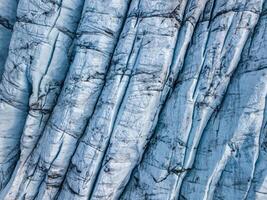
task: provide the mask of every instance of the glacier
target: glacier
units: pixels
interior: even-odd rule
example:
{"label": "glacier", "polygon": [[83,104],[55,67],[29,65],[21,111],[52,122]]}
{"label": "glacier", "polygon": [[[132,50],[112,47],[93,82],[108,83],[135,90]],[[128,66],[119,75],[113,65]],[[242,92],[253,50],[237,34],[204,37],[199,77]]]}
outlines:
{"label": "glacier", "polygon": [[267,200],[267,100],[267,0],[261,0],[4,0],[0,0],[0,200],[192,200]]}

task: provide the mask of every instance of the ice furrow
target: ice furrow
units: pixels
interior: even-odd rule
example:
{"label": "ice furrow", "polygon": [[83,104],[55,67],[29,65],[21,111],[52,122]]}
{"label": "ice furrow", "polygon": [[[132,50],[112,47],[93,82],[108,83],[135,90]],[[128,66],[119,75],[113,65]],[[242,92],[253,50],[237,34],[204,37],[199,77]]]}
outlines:
{"label": "ice furrow", "polygon": [[[0,180],[1,185],[5,185],[9,178],[17,160],[20,148],[19,145],[21,134],[26,131],[25,135],[30,135],[29,140],[35,139],[36,131],[40,131],[46,118],[48,117],[55,103],[56,97],[59,92],[68,68],[69,51],[73,38],[58,29],[65,29],[75,34],[83,4],[83,0],[62,0],[60,5],[56,5],[53,1],[47,2],[36,0],[20,0],[17,11],[17,21],[14,27],[5,68],[0,86],[0,98],[2,99],[0,103],[0,123],[1,163],[1,173],[5,174],[5,178]],[[4,162],[13,156],[16,155],[16,159]],[[73,8],[70,10],[65,8],[67,5]],[[6,138],[7,134],[10,138]]]}
{"label": "ice furrow", "polygon": [[[27,199],[51,199],[55,198],[61,185],[71,157],[76,148],[78,140],[84,132],[87,122],[94,110],[95,104],[105,81],[105,75],[109,65],[121,29],[128,9],[129,0],[97,1],[89,0],[85,2],[82,18],[77,31],[77,41],[75,41],[75,55],[57,103],[49,120],[44,130],[44,132],[35,150],[31,153],[30,158],[21,167],[20,172],[23,172],[19,175],[24,177],[20,184],[14,179],[13,184],[20,185],[19,195]],[[6,198],[10,198],[7,194]]]}
{"label": "ice furrow", "polygon": [[[101,129],[94,130],[95,126],[93,123],[86,142],[93,145],[87,145],[87,150],[84,155],[90,153],[91,160],[86,161],[88,168],[88,174],[92,174],[90,182],[93,184],[90,199],[118,199],[124,188],[128,180],[132,170],[142,157],[142,153],[149,138],[154,124],[157,120],[157,116],[164,98],[164,88],[170,70],[172,66],[172,62],[177,39],[183,15],[182,14],[186,5],[186,1],[168,2],[158,0],[148,7],[150,1],[139,1],[135,12],[142,13],[137,22],[138,27],[137,32],[140,36],[141,45],[135,48],[136,56],[133,60],[128,85],[124,92],[125,93],[118,111],[113,107],[111,112],[117,115],[116,120],[112,123],[112,116],[106,115],[109,110],[109,104],[113,105],[114,103],[107,102],[104,109],[99,110],[99,113],[106,111],[102,115],[103,120]],[[159,5],[162,5],[162,13],[157,13]],[[170,13],[170,17],[166,18],[163,13]],[[114,76],[117,83],[119,77]],[[90,146],[96,146],[97,151]],[[98,176],[94,178],[96,172],[98,172]],[[109,84],[112,88],[115,84]],[[109,126],[113,127],[109,132]],[[117,151],[120,147],[123,151]],[[151,26],[152,20],[154,25]],[[150,59],[154,57],[158,59]]]}
{"label": "ice furrow", "polygon": [[[163,198],[158,196],[165,195],[166,199],[177,199],[182,181],[185,175],[192,167],[196,150],[203,131],[212,113],[218,108],[228,86],[230,78],[238,64],[242,50],[247,39],[257,22],[258,16],[255,12],[247,11],[233,12],[231,10],[220,15],[212,20],[209,26],[210,28],[208,36],[207,47],[204,51],[204,57],[198,61],[198,65],[192,65],[192,59],[184,67],[185,72],[181,77],[181,83],[177,85],[173,94],[164,109],[166,109],[159,121],[156,130],[155,142],[152,142],[150,152],[148,149],[148,156],[145,157],[133,176],[133,181],[132,185],[138,185],[140,189],[136,194],[134,189],[129,188],[129,193],[133,192],[133,195],[151,195],[151,198]],[[217,1],[211,18],[221,9],[216,7],[220,5]],[[183,81],[183,76],[187,77],[188,73],[192,76],[187,80]],[[226,7],[233,2],[225,2],[224,6]],[[201,55],[201,50],[196,53]],[[161,152],[165,150],[166,154]],[[155,197],[153,191],[157,194]],[[155,188],[154,190],[149,187]],[[169,120],[174,119],[175,121]]]}
{"label": "ice furrow", "polygon": [[[218,112],[214,114],[203,134],[197,153],[194,166],[185,179],[180,195],[188,199],[193,199],[196,192],[200,199],[255,199],[255,195],[263,195],[254,191],[254,176],[258,174],[257,169],[257,165],[261,160],[259,152],[259,143],[260,133],[264,135],[260,128],[265,126],[262,121],[266,114],[263,113],[265,105],[266,87],[266,79],[264,69],[260,69],[262,63],[254,64],[254,60],[260,57],[266,57],[258,52],[266,47],[266,42],[262,43],[262,38],[266,36],[263,24],[265,20],[262,16],[253,34],[250,38],[250,42],[247,43],[244,49],[241,61],[233,79],[230,84],[231,86],[225,96],[224,103]],[[193,193],[189,191],[196,191]]]}

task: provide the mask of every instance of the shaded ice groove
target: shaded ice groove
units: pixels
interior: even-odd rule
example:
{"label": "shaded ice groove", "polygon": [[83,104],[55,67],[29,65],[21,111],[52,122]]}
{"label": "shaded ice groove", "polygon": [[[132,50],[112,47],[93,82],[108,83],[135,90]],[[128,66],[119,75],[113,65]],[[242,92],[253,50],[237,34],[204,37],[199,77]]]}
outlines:
{"label": "shaded ice groove", "polygon": [[4,70],[4,67],[6,59],[8,54],[8,50],[12,33],[14,24],[16,19],[15,20],[16,15],[18,0],[0,0],[0,47],[0,77],[1,77]]}

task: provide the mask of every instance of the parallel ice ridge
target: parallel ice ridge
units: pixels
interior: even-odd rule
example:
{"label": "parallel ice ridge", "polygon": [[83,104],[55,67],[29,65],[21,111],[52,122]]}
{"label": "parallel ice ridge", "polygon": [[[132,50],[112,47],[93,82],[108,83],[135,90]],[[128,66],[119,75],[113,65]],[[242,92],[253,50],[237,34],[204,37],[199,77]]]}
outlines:
{"label": "parallel ice ridge", "polygon": [[0,199],[9,200],[59,199],[126,200],[190,200],[203,199],[234,200],[267,199],[267,140],[267,101],[267,0],[261,0],[4,0],[0,1]]}

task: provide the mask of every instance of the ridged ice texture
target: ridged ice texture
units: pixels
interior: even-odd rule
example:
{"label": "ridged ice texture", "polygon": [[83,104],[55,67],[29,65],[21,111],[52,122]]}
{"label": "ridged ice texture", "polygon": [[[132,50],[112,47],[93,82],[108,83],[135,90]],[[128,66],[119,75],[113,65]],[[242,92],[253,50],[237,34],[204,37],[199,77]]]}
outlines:
{"label": "ridged ice texture", "polygon": [[15,23],[4,71],[0,85],[0,96],[1,100],[0,105],[0,153],[0,184],[1,188],[5,185],[12,172],[19,155],[19,150],[23,151],[24,146],[28,146],[28,141],[23,141],[22,148],[19,147],[20,138],[23,132],[28,135],[28,133],[31,140],[35,140],[40,130],[44,125],[46,119],[54,106],[57,94],[64,79],[68,68],[69,50],[80,18],[80,14],[83,6],[83,0],[66,0],[58,1],[20,0],[18,5],[17,14],[17,22]]}
{"label": "ridged ice texture", "polygon": [[137,200],[267,200],[267,101],[267,0],[12,0],[0,0],[0,199],[7,200]]}

